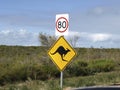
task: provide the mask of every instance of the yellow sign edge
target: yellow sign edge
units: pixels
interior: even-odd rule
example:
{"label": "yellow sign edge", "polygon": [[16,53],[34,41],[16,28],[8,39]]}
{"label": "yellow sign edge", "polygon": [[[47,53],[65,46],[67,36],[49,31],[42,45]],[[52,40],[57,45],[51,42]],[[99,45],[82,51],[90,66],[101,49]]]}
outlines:
{"label": "yellow sign edge", "polygon": [[[49,47],[51,48],[47,51],[47,53],[51,59],[52,61],[57,67],[60,71],[65,71],[63,70],[67,67],[66,66],[70,64],[72,60],[77,54],[76,52],[72,47],[67,41],[64,37],[65,36],[60,36],[55,42],[52,46],[53,47]],[[61,69],[59,67],[54,61],[48,53],[49,53],[49,52],[55,45],[62,37],[70,47],[75,53],[75,54],[71,59],[64,67],[65,68]]]}

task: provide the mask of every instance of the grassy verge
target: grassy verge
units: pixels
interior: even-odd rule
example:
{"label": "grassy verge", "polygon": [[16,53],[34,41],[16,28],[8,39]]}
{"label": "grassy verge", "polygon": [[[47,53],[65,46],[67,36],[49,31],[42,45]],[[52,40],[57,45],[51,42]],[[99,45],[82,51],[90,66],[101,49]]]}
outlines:
{"label": "grassy verge", "polygon": [[[63,82],[64,88],[68,87],[72,87],[72,88],[76,87],[91,86],[99,86],[103,85],[101,86],[113,85],[117,83],[120,83],[120,72],[116,71],[112,72],[102,73],[99,73],[95,75],[88,76],[84,76],[69,78],[64,78],[64,84]],[[59,79],[53,79],[45,81],[41,81],[28,79],[28,80],[22,83],[9,84],[4,86],[0,88],[0,90],[60,90],[59,85],[59,81],[60,83]]]}
{"label": "grassy verge", "polygon": [[[59,77],[60,73],[52,62],[48,57],[46,53],[47,53],[47,48],[45,47],[30,47],[12,46],[0,46],[0,90],[59,90]],[[120,81],[120,62],[119,64],[120,56],[120,49],[106,49],[82,48],[78,48],[77,50],[76,48],[77,54],[77,56],[73,62],[68,66],[67,67],[64,72],[64,88],[67,87],[78,87],[87,86],[106,85],[111,85],[115,83],[119,83]]]}
{"label": "grassy verge", "polygon": [[120,72],[116,71],[112,72],[104,73],[99,73],[95,75],[82,77],[79,77],[75,78],[77,77],[65,79],[65,86],[77,87],[90,86],[100,86],[98,85],[102,86],[100,85],[104,86],[109,85],[115,85],[116,83],[120,83]]}

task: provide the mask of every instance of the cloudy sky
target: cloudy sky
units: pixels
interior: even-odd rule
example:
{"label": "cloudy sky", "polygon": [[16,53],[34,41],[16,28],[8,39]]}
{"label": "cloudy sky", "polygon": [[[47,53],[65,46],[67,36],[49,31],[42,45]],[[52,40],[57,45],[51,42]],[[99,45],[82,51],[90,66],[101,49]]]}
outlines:
{"label": "cloudy sky", "polygon": [[70,18],[69,19],[69,36],[71,36],[76,35],[80,37],[78,42],[77,45],[81,47],[94,47],[115,48],[120,48],[120,0],[0,0],[0,45],[15,45],[32,46],[36,46],[40,45],[38,38],[39,33],[44,33],[52,35],[55,35],[55,18],[56,14],[59,14],[68,13]]}

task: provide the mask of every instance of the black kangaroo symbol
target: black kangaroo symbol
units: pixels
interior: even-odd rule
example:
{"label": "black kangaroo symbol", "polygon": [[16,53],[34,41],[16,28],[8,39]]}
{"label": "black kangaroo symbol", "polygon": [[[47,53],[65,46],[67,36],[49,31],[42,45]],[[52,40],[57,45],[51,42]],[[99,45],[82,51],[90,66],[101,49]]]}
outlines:
{"label": "black kangaroo symbol", "polygon": [[68,61],[62,58],[65,57],[65,55],[69,52],[71,51],[67,48],[67,50],[64,50],[66,49],[62,46],[59,46],[57,50],[53,53],[50,54],[53,55],[57,53],[59,53],[63,61]]}

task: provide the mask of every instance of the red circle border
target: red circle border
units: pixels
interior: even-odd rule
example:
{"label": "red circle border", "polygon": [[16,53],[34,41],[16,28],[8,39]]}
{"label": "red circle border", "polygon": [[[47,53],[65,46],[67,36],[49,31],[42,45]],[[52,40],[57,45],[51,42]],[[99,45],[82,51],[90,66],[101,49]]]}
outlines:
{"label": "red circle border", "polygon": [[[56,30],[61,33],[64,33],[68,28],[68,21],[65,17],[61,17],[57,19],[56,24]],[[66,26],[65,30],[61,31],[58,29],[58,24],[57,24],[60,19],[65,19],[66,23],[67,23]]]}

